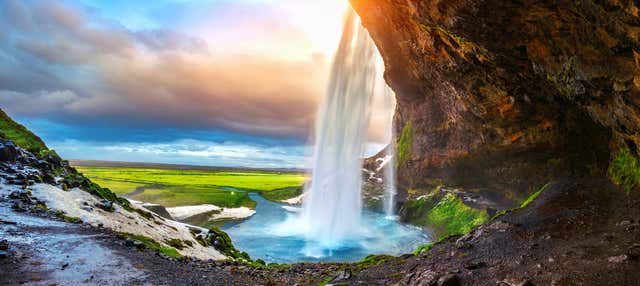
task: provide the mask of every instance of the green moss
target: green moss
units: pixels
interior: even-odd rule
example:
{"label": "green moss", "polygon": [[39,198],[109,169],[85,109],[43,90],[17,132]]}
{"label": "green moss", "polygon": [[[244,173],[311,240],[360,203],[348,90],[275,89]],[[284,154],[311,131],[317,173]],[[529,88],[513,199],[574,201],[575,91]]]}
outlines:
{"label": "green moss", "polygon": [[204,241],[205,246],[215,246],[216,249],[226,256],[230,258],[247,262],[250,266],[253,262],[247,252],[237,250],[233,244],[228,234],[221,230],[217,228],[212,228],[210,231],[209,241]]}
{"label": "green moss", "polygon": [[431,248],[435,245],[432,243],[428,243],[419,247],[414,251],[414,255],[418,255],[422,253],[423,252],[431,250]]}
{"label": "green moss", "polygon": [[177,239],[170,239],[172,240],[168,240],[167,243],[168,245],[177,249],[180,250],[184,249],[185,247],[182,241],[183,240]]}
{"label": "green moss", "polygon": [[466,205],[453,194],[447,194],[429,213],[426,218],[427,224],[436,227],[441,228],[440,236],[445,236],[461,234],[465,234],[475,227],[484,223],[489,220],[488,214],[484,211],[474,209]]}
{"label": "green moss", "polygon": [[536,192],[534,193],[525,200],[520,206],[520,208],[523,208],[527,206],[532,202],[548,187],[550,183],[548,183],[546,184]]}
{"label": "green moss", "polygon": [[539,197],[540,194],[546,190],[551,183],[551,181],[543,186],[537,191],[531,195],[525,200],[522,202],[520,206],[516,208],[503,210],[495,214],[491,219],[492,220],[493,220],[506,214],[516,210],[524,208],[531,204],[535,199]]}
{"label": "green moss", "polygon": [[54,151],[49,151],[44,142],[37,136],[22,125],[13,120],[4,112],[0,109],[0,137],[13,141],[18,146],[31,152],[36,155],[46,154]]}
{"label": "green moss", "polygon": [[640,183],[640,166],[638,162],[638,158],[628,149],[622,149],[610,164],[608,171],[610,177],[613,182],[621,187],[628,192],[637,187]]}
{"label": "green moss", "polygon": [[439,195],[438,193],[424,196],[417,200],[412,200],[405,203],[404,208],[403,215],[411,224],[425,226],[434,230],[440,238],[455,235],[465,234],[475,227],[489,221],[489,217],[486,211],[474,209],[466,205],[458,198],[452,194]]}
{"label": "green moss", "polygon": [[158,251],[158,252],[170,257],[177,258],[182,257],[179,253],[175,248],[163,245],[157,242],[151,238],[141,235],[125,234],[124,236],[130,239],[139,241],[145,245],[148,248]]}
{"label": "green moss", "polygon": [[334,278],[330,276],[325,278],[317,285],[320,286],[324,286],[328,284],[328,283]]}
{"label": "green moss", "polygon": [[67,216],[64,211],[59,211],[55,213],[55,215],[56,217],[67,222],[78,224],[82,223],[82,221],[80,218]]}
{"label": "green moss", "polygon": [[397,150],[397,156],[396,165],[401,166],[405,164],[408,159],[411,152],[412,141],[413,139],[413,134],[412,125],[410,121],[405,124],[402,131],[401,135],[398,141]]}
{"label": "green moss", "polygon": [[393,256],[387,255],[369,255],[366,257],[361,261],[356,264],[359,270],[361,270],[369,268],[376,266],[378,266],[394,258]]}

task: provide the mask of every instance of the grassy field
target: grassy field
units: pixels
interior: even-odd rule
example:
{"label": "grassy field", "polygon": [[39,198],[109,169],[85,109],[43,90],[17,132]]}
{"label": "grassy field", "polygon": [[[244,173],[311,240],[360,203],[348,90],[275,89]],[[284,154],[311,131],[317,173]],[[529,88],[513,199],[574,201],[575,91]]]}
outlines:
{"label": "grassy field", "polygon": [[265,198],[272,200],[281,200],[299,195],[305,179],[304,174],[254,171],[219,171],[140,168],[114,167],[83,167],[76,167],[76,169],[102,186],[109,188],[114,192],[120,195],[129,194],[135,191],[129,198],[141,201],[161,204],[167,207],[188,205],[211,204],[226,207],[238,207],[242,206],[255,207],[255,202],[250,199],[247,193],[234,190],[235,189],[260,192]]}

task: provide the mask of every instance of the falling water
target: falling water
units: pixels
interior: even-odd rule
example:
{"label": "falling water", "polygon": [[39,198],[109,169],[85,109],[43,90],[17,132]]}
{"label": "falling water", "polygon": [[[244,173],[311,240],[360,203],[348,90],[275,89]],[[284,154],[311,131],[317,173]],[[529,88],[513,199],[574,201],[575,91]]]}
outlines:
{"label": "falling water", "polygon": [[361,194],[362,180],[361,168],[370,114],[371,100],[375,90],[377,74],[376,63],[377,50],[367,31],[361,26],[358,17],[350,8],[346,15],[341,40],[334,61],[326,97],[320,112],[316,127],[313,171],[311,185],[307,190],[302,217],[307,226],[307,236],[327,247],[332,247],[337,245],[349,236],[360,230],[360,224],[362,208]]}
{"label": "falling water", "polygon": [[[302,209],[266,201],[256,194],[250,194],[257,203],[257,214],[245,221],[225,228],[239,248],[247,250],[251,255],[269,262],[324,261],[352,261],[361,259],[372,253],[381,253],[395,255],[409,252],[431,240],[420,228],[402,224],[395,220],[386,219],[383,214],[362,208],[361,194],[362,186],[362,162],[371,114],[372,104],[378,104],[381,97],[387,113],[381,115],[389,125],[374,126],[388,131],[386,139],[393,142],[390,121],[395,105],[395,96],[382,78],[384,66],[381,57],[367,31],[362,27],[354,11],[350,10],[346,13],[340,45],[336,53],[325,100],[322,105],[316,122],[314,158],[312,180],[305,191]],[[385,166],[389,215],[393,212],[393,201],[395,192],[393,150],[390,146]]]}
{"label": "falling water", "polygon": [[[389,138],[389,144],[386,150],[386,158],[384,167],[384,182],[385,186],[384,203],[384,211],[387,218],[395,218],[395,198],[397,194],[396,184],[395,163],[396,154],[395,139],[393,131],[393,120],[389,120],[389,125],[386,129],[389,133],[387,137]],[[386,107],[395,106],[395,94],[391,88],[384,83],[384,101]],[[392,117],[395,110],[394,108],[387,109],[390,111]]]}

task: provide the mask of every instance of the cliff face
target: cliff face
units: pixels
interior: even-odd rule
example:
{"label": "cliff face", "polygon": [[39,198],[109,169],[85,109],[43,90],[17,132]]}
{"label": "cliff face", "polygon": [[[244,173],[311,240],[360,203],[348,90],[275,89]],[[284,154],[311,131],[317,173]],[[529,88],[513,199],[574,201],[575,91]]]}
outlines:
{"label": "cliff face", "polygon": [[500,194],[506,204],[521,200],[547,182],[560,177],[606,176],[610,163],[623,151],[637,161],[637,146],[640,142],[640,29],[639,5],[629,0],[577,1],[421,0],[350,0],[379,48],[386,64],[386,79],[396,92],[398,104],[395,126],[398,143],[398,173],[400,189],[428,189],[441,184]]}

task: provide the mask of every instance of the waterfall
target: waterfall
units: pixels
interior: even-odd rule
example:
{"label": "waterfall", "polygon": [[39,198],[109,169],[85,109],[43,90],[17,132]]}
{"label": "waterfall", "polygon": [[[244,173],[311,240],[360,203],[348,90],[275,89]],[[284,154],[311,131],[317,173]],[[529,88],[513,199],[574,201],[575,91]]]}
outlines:
{"label": "waterfall", "polygon": [[[395,218],[395,198],[397,194],[396,183],[395,165],[396,153],[395,136],[393,130],[393,120],[391,120],[386,130],[388,131],[389,144],[386,149],[386,158],[388,158],[384,166],[384,183],[385,191],[383,200],[385,215],[389,218]],[[385,106],[392,107],[390,106],[395,106],[395,93],[384,83],[384,96]],[[390,108],[391,116],[392,117],[395,110],[394,108]]]}
{"label": "waterfall", "polygon": [[340,43],[336,53],[329,81],[326,97],[321,108],[316,124],[314,158],[311,184],[307,188],[303,209],[302,218],[306,225],[308,237],[319,242],[326,247],[333,247],[360,229],[360,223],[362,207],[361,195],[362,179],[362,160],[370,115],[370,107],[378,76],[376,65],[377,50],[367,31],[362,27],[355,12],[350,7],[346,14]]}

